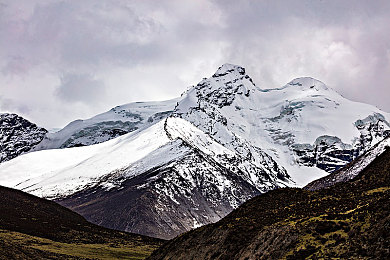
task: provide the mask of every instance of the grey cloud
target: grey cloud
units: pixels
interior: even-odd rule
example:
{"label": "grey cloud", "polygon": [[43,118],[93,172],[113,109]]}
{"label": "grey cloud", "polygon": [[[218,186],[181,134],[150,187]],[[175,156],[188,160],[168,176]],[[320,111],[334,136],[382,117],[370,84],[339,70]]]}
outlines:
{"label": "grey cloud", "polygon": [[1,96],[0,97],[0,107],[1,111],[9,112],[10,113],[14,113],[16,112],[22,114],[28,114],[31,112],[31,108],[28,106],[24,104],[22,104],[16,100],[11,99],[9,98],[5,98]]}
{"label": "grey cloud", "polygon": [[140,17],[123,1],[106,1],[102,2],[92,1],[54,1],[35,5],[31,14],[27,18],[8,15],[8,20],[0,25],[0,36],[8,41],[1,41],[0,45],[6,52],[2,56],[10,57],[18,55],[23,57],[31,63],[48,63],[55,66],[61,70],[66,70],[70,67],[76,69],[95,68],[99,65],[109,62],[115,65],[116,63],[130,65],[135,63],[134,49],[141,51],[144,45],[148,45],[159,31],[161,26],[146,16]]}
{"label": "grey cloud", "polygon": [[245,1],[235,2],[217,1],[224,11],[226,25],[225,34],[230,44],[225,56],[234,62],[243,64],[249,68],[257,82],[264,85],[276,86],[284,83],[297,76],[312,76],[320,79],[336,89],[350,99],[376,104],[383,109],[390,111],[390,105],[382,96],[390,97],[390,78],[386,75],[390,74],[389,62],[390,36],[385,29],[390,23],[390,1]]}
{"label": "grey cloud", "polygon": [[5,64],[1,70],[1,72],[5,75],[15,75],[28,73],[27,72],[29,68],[29,65],[25,59],[23,57],[19,56],[9,56]]}
{"label": "grey cloud", "polygon": [[[390,1],[382,0],[303,0],[289,1],[267,0],[263,1],[205,0],[194,1],[172,0],[165,1],[141,0],[72,1],[22,0],[0,1],[0,38],[0,93],[6,98],[25,103],[31,110],[27,113],[35,120],[53,127],[66,124],[65,120],[93,115],[118,104],[142,100],[159,100],[177,96],[190,85],[196,84],[201,78],[210,76],[223,62],[236,63],[244,66],[260,87],[269,88],[283,85],[295,77],[310,76],[320,79],[350,99],[374,104],[390,112],[390,76],[390,35],[387,28],[390,23]],[[27,96],[31,89],[39,90],[35,96]],[[38,100],[43,92],[47,100]],[[64,119],[60,122],[56,114],[60,114]],[[70,102],[73,106],[61,106]]]}
{"label": "grey cloud", "polygon": [[106,94],[106,90],[103,82],[95,79],[90,75],[86,74],[67,74],[62,77],[60,86],[56,89],[56,95],[61,99],[68,102],[89,102],[93,103],[102,100]]}

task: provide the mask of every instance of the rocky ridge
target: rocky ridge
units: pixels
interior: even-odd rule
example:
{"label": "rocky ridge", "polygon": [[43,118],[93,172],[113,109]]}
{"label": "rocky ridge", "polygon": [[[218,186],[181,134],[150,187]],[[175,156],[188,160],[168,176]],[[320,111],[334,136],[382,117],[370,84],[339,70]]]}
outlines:
{"label": "rocky ridge", "polygon": [[372,147],[362,155],[344,167],[322,178],[315,180],[304,187],[305,189],[310,190],[317,190],[325,188],[329,188],[337,183],[349,181],[358,176],[358,174],[374,160],[387,150],[390,149],[390,137],[388,137]]}
{"label": "rocky ridge", "polygon": [[20,155],[29,151],[43,140],[48,130],[39,127],[20,116],[16,114],[2,113],[4,114],[0,114],[0,162],[4,162],[12,159]]}
{"label": "rocky ridge", "polygon": [[381,113],[374,113],[362,120],[357,120],[354,124],[360,133],[360,137],[355,137],[351,144],[346,144],[341,141],[341,139],[335,136],[321,136],[317,138],[313,145],[307,144],[293,144],[292,148],[297,157],[297,162],[303,165],[311,167],[314,166],[324,170],[330,173],[342,168],[350,162],[366,152],[377,143],[390,135],[390,124]]}

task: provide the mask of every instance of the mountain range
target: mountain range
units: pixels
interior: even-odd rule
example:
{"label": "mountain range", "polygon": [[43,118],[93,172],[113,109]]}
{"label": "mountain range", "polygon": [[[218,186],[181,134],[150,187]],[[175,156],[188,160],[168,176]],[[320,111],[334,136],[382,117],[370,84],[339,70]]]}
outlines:
{"label": "mountain range", "polygon": [[[44,135],[16,158],[0,164],[0,185],[16,188],[41,197],[52,199],[84,216],[91,222],[111,228],[167,239],[197,227],[218,221],[247,200],[265,192],[284,187],[300,187],[340,169],[369,150],[390,134],[390,115],[373,106],[348,100],[320,81],[309,77],[295,79],[281,87],[268,89],[257,86],[242,67],[225,63],[210,77],[190,88],[178,98],[161,102],[140,102],[119,106],[90,119],[74,121],[58,132]],[[3,144],[12,144],[3,137]]]}

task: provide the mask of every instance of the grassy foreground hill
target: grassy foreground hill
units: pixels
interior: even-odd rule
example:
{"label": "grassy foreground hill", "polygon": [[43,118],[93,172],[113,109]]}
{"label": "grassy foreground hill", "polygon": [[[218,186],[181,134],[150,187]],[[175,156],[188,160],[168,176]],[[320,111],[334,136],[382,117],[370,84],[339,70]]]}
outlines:
{"label": "grassy foreground hill", "polygon": [[161,245],[163,241],[158,239],[103,228],[88,222],[81,216],[62,206],[54,202],[39,198],[10,188],[0,187],[0,259],[114,259],[143,259],[150,255],[152,251]]}
{"label": "grassy foreground hill", "polygon": [[345,183],[340,183],[327,189],[312,191],[288,188],[275,190],[254,198],[245,203],[226,217],[218,222],[188,232],[168,242],[159,249],[155,251],[149,259],[390,259],[390,150],[388,149],[378,157],[354,179]]}

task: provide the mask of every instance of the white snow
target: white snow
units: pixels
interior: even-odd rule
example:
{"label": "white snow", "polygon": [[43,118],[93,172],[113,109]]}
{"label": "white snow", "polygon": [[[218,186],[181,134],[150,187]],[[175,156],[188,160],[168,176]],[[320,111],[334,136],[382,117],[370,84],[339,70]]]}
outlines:
{"label": "white snow", "polygon": [[166,135],[163,129],[164,122],[162,121],[141,132],[128,134],[100,144],[82,147],[39,151],[26,154],[4,163],[0,165],[0,184],[6,186],[21,189],[42,197],[54,197],[73,193],[81,189],[98,178],[116,170],[127,167],[132,163],[144,157],[153,151],[171,141]]}
{"label": "white snow", "polygon": [[[59,131],[47,134],[46,138],[34,149],[34,151],[60,148],[61,145],[74,135],[83,130],[106,123],[119,121],[124,123],[129,122],[137,123],[137,127],[142,130],[157,122],[154,121],[150,121],[150,117],[158,113],[172,111],[180,98],[175,98],[167,101],[149,102],[135,102],[115,107],[106,112],[85,120],[75,120]],[[79,141],[89,142],[88,137],[79,137]],[[94,141],[98,142],[107,141],[103,139]]]}
{"label": "white snow", "polygon": [[[111,173],[116,175],[120,169],[124,172],[119,172],[128,178],[181,156],[187,151],[177,151],[176,145],[167,145],[179,138],[184,140],[203,152],[212,156],[217,160],[216,156],[221,154],[234,155],[231,151],[218,144],[207,135],[185,120],[180,118],[171,118],[163,120],[142,131],[128,134],[103,143],[89,146],[61,149],[46,150],[29,153],[16,158],[11,161],[0,164],[0,185],[17,188],[38,196],[52,198],[71,194],[85,187],[94,183],[103,176]],[[112,184],[108,184],[107,189],[113,188]],[[166,127],[169,135],[167,135],[164,127]]]}
{"label": "white snow", "polygon": [[189,122],[183,119],[179,118],[167,118],[167,125],[166,129],[173,139],[180,138],[184,140],[192,146],[197,148],[206,154],[210,155],[216,158],[216,156],[224,154],[233,156],[234,154],[232,151],[226,148],[214,140],[208,135],[199,129]]}
{"label": "white snow", "polygon": [[[357,120],[362,119],[379,112],[389,121],[390,115],[371,105],[351,101],[346,99],[320,81],[309,77],[297,78],[280,88],[262,89],[256,86],[247,78],[242,76],[240,67],[225,63],[217,72],[214,77],[201,81],[196,88],[189,90],[177,108],[178,113],[183,113],[183,117],[194,124],[202,130],[209,133],[221,144],[233,151],[237,151],[237,143],[232,143],[233,137],[239,137],[243,142],[262,149],[287,170],[297,186],[302,187],[314,180],[329,174],[318,168],[298,165],[290,144],[313,144],[318,137],[325,135],[339,137],[344,144],[352,145],[355,139],[361,134],[354,124]],[[198,96],[209,96],[211,101],[220,100],[230,91],[227,86],[233,88],[237,86],[238,90],[233,101],[230,105],[218,107],[207,102],[199,101]],[[187,113],[197,106],[207,112]],[[227,127],[220,123],[217,118],[227,118]],[[207,114],[214,113],[216,120],[211,120]],[[373,140],[373,145],[380,140]],[[249,96],[242,94],[249,92]]]}

